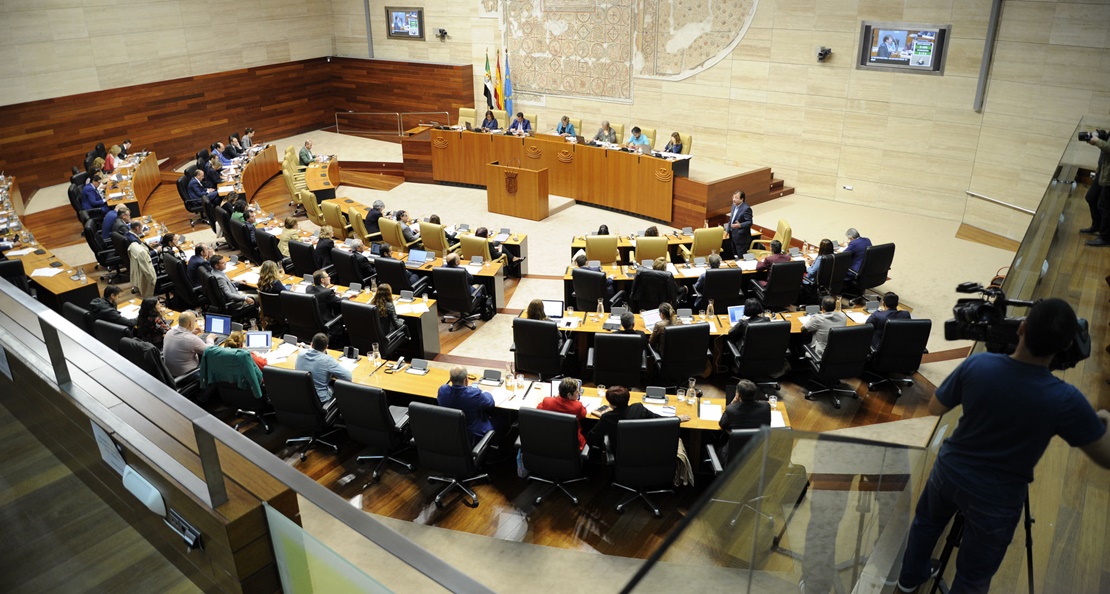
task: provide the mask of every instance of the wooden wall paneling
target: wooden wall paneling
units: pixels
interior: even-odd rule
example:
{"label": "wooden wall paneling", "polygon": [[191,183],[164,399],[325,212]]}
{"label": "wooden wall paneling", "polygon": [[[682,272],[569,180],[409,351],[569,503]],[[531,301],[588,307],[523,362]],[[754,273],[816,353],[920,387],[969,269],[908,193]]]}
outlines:
{"label": "wooden wall paneling", "polygon": [[101,141],[107,146],[130,137],[133,151],[149,149],[174,160],[191,155],[217,140],[225,140],[231,132],[254,126],[261,141],[318,129],[333,122],[334,101],[329,87],[331,65],[321,58],[217,73],[0,107],[0,170],[18,174],[25,194],[69,179],[71,166],[83,164],[85,154]]}
{"label": "wooden wall paneling", "polygon": [[[369,112],[431,112],[446,111],[450,116],[450,122],[454,124],[460,107],[473,107],[475,102],[473,87],[473,65],[452,65],[411,62],[346,58],[331,58],[331,91],[335,98],[334,108],[338,111]],[[446,124],[442,116],[429,114],[416,117],[404,123],[405,127],[417,124],[420,119],[426,122],[433,120]]]}
{"label": "wooden wall paneling", "polygon": [[434,183],[430,130],[425,130],[414,135],[405,137],[401,140],[403,163],[404,180],[411,182]]}

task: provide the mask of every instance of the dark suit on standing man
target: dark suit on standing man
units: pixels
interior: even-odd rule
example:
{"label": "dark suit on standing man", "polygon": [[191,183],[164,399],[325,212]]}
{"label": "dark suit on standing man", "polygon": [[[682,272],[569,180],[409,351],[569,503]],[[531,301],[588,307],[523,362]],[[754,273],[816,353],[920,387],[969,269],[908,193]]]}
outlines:
{"label": "dark suit on standing man", "polygon": [[[751,235],[751,228],[753,221],[753,215],[751,207],[744,200],[732,207],[728,224],[728,229],[736,257],[739,257],[748,251],[752,240]],[[733,223],[739,223],[741,227],[737,228],[731,227]]]}

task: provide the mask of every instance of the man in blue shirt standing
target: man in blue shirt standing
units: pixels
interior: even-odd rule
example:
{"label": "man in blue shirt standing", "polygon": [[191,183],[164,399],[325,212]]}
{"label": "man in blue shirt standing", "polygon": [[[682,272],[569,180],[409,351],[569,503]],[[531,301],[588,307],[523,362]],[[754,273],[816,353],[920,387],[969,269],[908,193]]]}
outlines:
{"label": "man in blue shirt standing", "polygon": [[333,399],[329,383],[332,378],[351,381],[352,373],[346,369],[334,358],[327,354],[328,342],[328,334],[318,333],[313,336],[310,349],[302,352],[298,355],[295,368],[300,371],[307,371],[311,373],[314,385],[318,396],[322,402],[327,403]]}
{"label": "man in blue shirt standing", "polygon": [[958,549],[955,578],[951,585],[952,592],[987,592],[1011,542],[1037,464],[1053,436],[1060,435],[1071,447],[1079,447],[1098,465],[1110,469],[1110,435],[1106,428],[1110,413],[1104,409],[1096,413],[1082,392],[1051,374],[1049,365],[1056,354],[1070,347],[1078,328],[1077,318],[1070,305],[1061,299],[1047,299],[1034,305],[1018,330],[1019,341],[1014,354],[978,353],[968,358],[941,384],[929,404],[930,413],[941,414],[960,404],[964,408],[955,431],[943,444],[916,508],[898,582],[900,592],[913,592],[931,576],[930,553],[956,511],[964,516],[963,540]]}
{"label": "man in blue shirt standing", "polygon": [[465,415],[472,445],[494,428],[489,416],[489,410],[495,406],[495,401],[490,393],[468,385],[467,369],[459,364],[451,368],[449,383],[440,387],[437,394],[437,403],[442,406],[463,411]]}

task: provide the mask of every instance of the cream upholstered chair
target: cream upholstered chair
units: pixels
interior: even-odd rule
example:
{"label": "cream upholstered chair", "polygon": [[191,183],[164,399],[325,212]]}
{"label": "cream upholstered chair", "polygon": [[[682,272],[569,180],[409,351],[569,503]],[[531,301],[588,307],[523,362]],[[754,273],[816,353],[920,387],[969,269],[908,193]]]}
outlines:
{"label": "cream upholstered chair", "polygon": [[538,116],[535,114],[524,113],[525,119],[529,121],[533,132],[540,130],[538,120]]}
{"label": "cream upholstered chair", "polygon": [[374,242],[379,242],[383,239],[380,232],[372,234],[369,233],[365,225],[365,220],[362,212],[356,209],[350,211],[350,218],[353,237],[357,238],[363,241],[364,245],[368,245]]}
{"label": "cream upholstered chair", "polygon": [[[485,261],[490,261],[492,260],[489,248],[489,243],[487,239],[476,236],[472,234],[460,234],[460,258],[464,261],[468,262],[475,256],[480,256]],[[503,263],[507,262],[507,256],[503,255],[497,259]]]}
{"label": "cream upholstered chair", "polygon": [[724,229],[721,225],[715,227],[695,229],[692,244],[690,248],[680,244],[679,248],[687,262],[691,261],[695,257],[706,257],[713,253],[720,253],[724,236]]}
{"label": "cream upholstered chair", "polygon": [[476,119],[477,116],[475,108],[459,108],[458,115],[458,119],[457,124],[462,127],[466,121],[470,123],[472,127],[477,127],[478,123]]}
{"label": "cream upholstered chair", "polygon": [[619,124],[611,123],[610,126],[614,131],[617,139],[617,144],[622,144],[628,139],[625,135],[625,128],[624,124]]}
{"label": "cream upholstered chair", "polygon": [[287,164],[294,172],[299,174],[303,180],[303,173],[306,168],[307,167],[300,164],[297,150],[292,144],[285,149],[283,161],[283,166]]}
{"label": "cream upholstered chair", "polygon": [[653,150],[655,146],[656,133],[657,133],[656,129],[650,128],[641,127],[641,134],[647,138],[649,142],[648,149]]}
{"label": "cream upholstered chair", "polygon": [[459,243],[452,246],[448,242],[443,225],[423,221],[419,223],[420,235],[424,245],[424,249],[435,252],[439,256],[446,256],[447,253],[459,250]]}
{"label": "cream upholstered chair", "polygon": [[[492,112],[499,125],[502,129],[506,129],[510,123],[510,117],[508,113],[504,110],[493,109]],[[484,119],[484,112],[483,117]]]}
{"label": "cream upholstered chair", "polygon": [[576,135],[585,136],[582,126],[582,120],[579,118],[568,118],[576,133]]}
{"label": "cream upholstered chair", "polygon": [[631,260],[633,264],[639,263],[645,260],[654,260],[659,257],[665,257],[669,262],[669,240],[665,237],[636,237],[635,249],[631,255]]}
{"label": "cream upholstered chair", "polygon": [[601,235],[599,236],[588,236],[585,238],[587,259],[600,261],[603,264],[610,264],[620,261],[618,246],[618,236],[612,235]]}
{"label": "cream upholstered chair", "polygon": [[301,203],[310,221],[319,226],[323,226],[327,223],[323,217],[323,213],[316,196],[313,192],[306,190],[300,190],[299,193]]}
{"label": "cream upholstered chair", "polygon": [[340,206],[332,200],[326,200],[320,205],[325,222],[332,227],[336,236],[344,240],[352,236],[352,227],[347,221]]}
{"label": "cream upholstered chair", "polygon": [[400,252],[407,252],[412,247],[417,245],[421,242],[419,236],[410,242],[405,242],[403,231],[401,227],[402,223],[382,216],[379,220],[379,225],[382,235],[382,240],[396,250]]}
{"label": "cream upholstered chair", "polygon": [[681,154],[686,155],[690,154],[692,143],[692,137],[690,134],[686,134],[679,132],[680,139],[682,143],[683,147]]}
{"label": "cream upholstered chair", "polygon": [[756,249],[749,249],[749,253],[751,253],[758,259],[762,259],[771,254],[770,247],[771,241],[776,240],[780,241],[784,252],[789,249],[792,236],[792,227],[787,221],[780,219],[777,224],[776,231],[770,240],[763,238],[755,240],[751,244],[753,248],[758,245],[762,247]]}

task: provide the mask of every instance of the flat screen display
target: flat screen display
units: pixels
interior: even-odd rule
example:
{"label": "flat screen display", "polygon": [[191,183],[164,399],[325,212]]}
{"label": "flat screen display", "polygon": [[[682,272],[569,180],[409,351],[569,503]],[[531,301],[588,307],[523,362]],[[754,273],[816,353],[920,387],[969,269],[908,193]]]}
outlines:
{"label": "flat screen display", "polygon": [[894,69],[898,70],[928,73],[943,73],[945,42],[950,31],[950,25],[914,25],[906,23],[883,23],[864,21],[861,26],[860,57],[858,67],[863,68]]}

